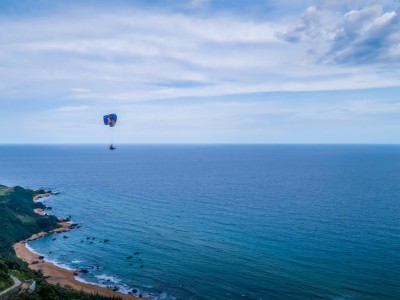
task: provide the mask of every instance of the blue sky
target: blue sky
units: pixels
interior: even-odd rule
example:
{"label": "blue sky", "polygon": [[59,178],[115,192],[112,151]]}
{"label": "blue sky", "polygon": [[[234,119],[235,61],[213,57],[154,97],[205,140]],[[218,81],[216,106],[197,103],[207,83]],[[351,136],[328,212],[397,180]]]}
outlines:
{"label": "blue sky", "polygon": [[[2,112],[1,143],[108,143],[112,133],[115,143],[400,143],[400,0],[336,0],[273,1],[269,0],[239,1],[217,0],[162,0],[70,1],[30,0],[0,1],[0,105]],[[118,113],[119,119],[112,132],[102,124],[102,116],[107,113]]]}

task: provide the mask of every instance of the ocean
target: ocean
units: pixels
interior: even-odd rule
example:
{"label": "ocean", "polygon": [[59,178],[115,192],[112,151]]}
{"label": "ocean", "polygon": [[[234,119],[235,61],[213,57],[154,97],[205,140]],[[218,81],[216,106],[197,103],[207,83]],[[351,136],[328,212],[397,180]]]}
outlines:
{"label": "ocean", "polygon": [[46,237],[29,243],[29,247],[61,266],[89,271],[80,275],[78,279],[157,299],[400,299],[400,146],[392,145],[118,145],[116,151],[109,151],[107,145],[0,145],[0,184],[30,188],[45,188],[61,194],[44,199],[45,204],[52,209],[47,212],[60,217],[69,217],[82,227],[69,232]]}

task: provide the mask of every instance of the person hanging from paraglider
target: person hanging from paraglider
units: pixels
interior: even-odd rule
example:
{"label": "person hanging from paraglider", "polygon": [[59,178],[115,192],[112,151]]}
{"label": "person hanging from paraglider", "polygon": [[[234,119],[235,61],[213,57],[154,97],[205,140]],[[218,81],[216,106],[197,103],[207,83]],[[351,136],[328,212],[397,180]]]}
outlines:
{"label": "person hanging from paraglider", "polygon": [[[114,127],[116,123],[117,119],[117,115],[115,114],[111,114],[103,116],[104,125],[109,125],[110,127]],[[117,148],[113,146],[113,144],[112,142],[109,148],[110,150],[114,150]]]}

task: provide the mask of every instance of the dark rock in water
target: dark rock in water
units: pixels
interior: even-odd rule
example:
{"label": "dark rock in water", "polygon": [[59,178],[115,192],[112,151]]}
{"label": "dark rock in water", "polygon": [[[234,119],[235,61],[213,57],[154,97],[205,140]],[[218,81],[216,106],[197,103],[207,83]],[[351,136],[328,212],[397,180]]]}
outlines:
{"label": "dark rock in water", "polygon": [[127,259],[130,259],[134,256],[128,256]]}
{"label": "dark rock in water", "polygon": [[54,208],[50,207],[46,207],[47,210],[52,210]]}
{"label": "dark rock in water", "polygon": [[132,266],[134,264],[130,263],[129,266]]}
{"label": "dark rock in water", "polygon": [[91,237],[86,237],[87,240],[91,239],[89,238]]}
{"label": "dark rock in water", "polygon": [[94,238],[96,237],[92,237],[92,240],[96,239]]}
{"label": "dark rock in water", "polygon": [[82,243],[83,241],[84,240],[79,241]]}
{"label": "dark rock in water", "polygon": [[75,276],[79,275],[79,271],[75,271],[73,272],[74,276]]}
{"label": "dark rock in water", "polygon": [[54,241],[58,239],[56,238],[51,239]]}
{"label": "dark rock in water", "polygon": [[115,288],[114,286],[112,290],[114,291],[118,291],[119,289],[119,288],[115,286]]}
{"label": "dark rock in water", "polygon": [[135,252],[134,255],[139,255],[141,253],[139,252]]}
{"label": "dark rock in water", "polygon": [[142,298],[143,297],[142,294],[139,294],[139,298]]}
{"label": "dark rock in water", "polygon": [[109,239],[104,239],[104,243],[109,242]]}
{"label": "dark rock in water", "polygon": [[38,258],[42,260],[44,259],[44,256],[39,256]]}
{"label": "dark rock in water", "polygon": [[93,241],[91,241],[90,244],[93,244]]}
{"label": "dark rock in water", "polygon": [[49,251],[49,254],[53,253],[51,252],[53,251]]}
{"label": "dark rock in water", "polygon": [[90,272],[86,269],[81,269],[80,272],[83,273],[88,273]]}
{"label": "dark rock in water", "polygon": [[65,239],[69,237],[64,235],[63,238]]}
{"label": "dark rock in water", "polygon": [[132,289],[131,292],[135,294],[136,293],[139,291],[136,289]]}

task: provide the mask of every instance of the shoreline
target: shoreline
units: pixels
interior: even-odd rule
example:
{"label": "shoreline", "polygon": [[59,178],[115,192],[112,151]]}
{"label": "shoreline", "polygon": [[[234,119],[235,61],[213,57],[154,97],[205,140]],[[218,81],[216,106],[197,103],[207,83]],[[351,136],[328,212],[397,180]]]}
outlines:
{"label": "shoreline", "polygon": [[[29,267],[34,270],[41,271],[46,278],[46,281],[52,284],[58,284],[62,286],[69,286],[78,291],[83,291],[90,294],[98,294],[106,296],[120,297],[121,299],[128,300],[133,300],[146,299],[148,298],[136,297],[130,294],[124,294],[105,287],[103,287],[93,284],[83,282],[76,279],[75,276],[79,270],[74,271],[63,268],[39,258],[40,257],[37,253],[33,252],[27,247],[26,243],[43,237],[50,234],[65,232],[72,230],[75,226],[75,225],[62,219],[59,219],[61,227],[47,232],[41,232],[34,234],[30,237],[14,244],[13,247],[17,257],[28,263]],[[37,194],[33,199],[34,203],[38,201],[38,199],[50,196],[53,193]],[[35,213],[43,216],[43,209],[34,209]]]}
{"label": "shoreline", "polygon": [[33,198],[33,202],[35,202],[35,203],[39,201],[39,199],[48,197],[54,194],[50,192],[46,192],[48,193],[39,194],[34,196]]}

